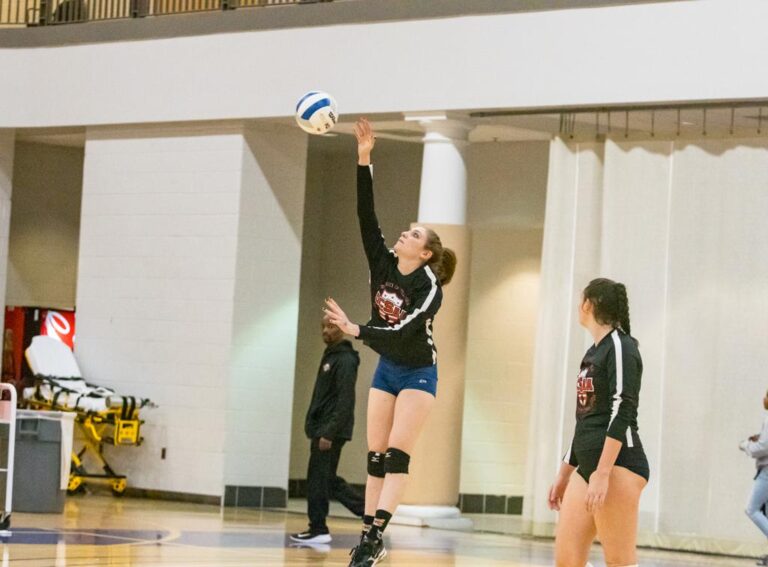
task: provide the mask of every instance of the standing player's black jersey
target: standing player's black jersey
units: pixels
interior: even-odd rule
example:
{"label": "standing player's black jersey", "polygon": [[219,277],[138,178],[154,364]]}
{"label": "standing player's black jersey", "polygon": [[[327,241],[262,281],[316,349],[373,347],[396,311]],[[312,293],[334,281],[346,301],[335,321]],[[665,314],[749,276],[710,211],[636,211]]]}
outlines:
{"label": "standing player's black jersey", "polygon": [[370,166],[357,166],[357,183],[358,215],[363,243],[370,270],[370,287],[372,306],[371,320],[364,326],[360,326],[359,338],[376,352],[395,363],[410,367],[422,367],[436,364],[436,350],[432,334],[432,323],[442,301],[442,289],[436,276],[427,264],[407,275],[400,274],[396,255],[385,244],[374,209],[372,173]]}
{"label": "standing player's black jersey", "polygon": [[576,427],[571,449],[565,460],[573,463],[572,454],[583,450],[602,448],[607,436],[622,442],[625,447],[641,447],[637,423],[637,418],[642,370],[642,361],[635,340],[619,330],[614,330],[587,351],[582,361],[577,383]]}

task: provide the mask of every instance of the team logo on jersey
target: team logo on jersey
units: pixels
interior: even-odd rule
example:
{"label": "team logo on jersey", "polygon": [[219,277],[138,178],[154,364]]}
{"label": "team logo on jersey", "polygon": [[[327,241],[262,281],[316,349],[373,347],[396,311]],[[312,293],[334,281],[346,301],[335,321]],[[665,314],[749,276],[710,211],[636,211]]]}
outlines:
{"label": "team logo on jersey", "polygon": [[329,371],[331,366],[329,362],[328,364],[327,362],[323,365],[322,370],[323,368],[323,372],[327,372]]}
{"label": "team logo on jersey", "polygon": [[375,299],[375,304],[379,312],[380,317],[389,324],[393,325],[399,322],[405,317],[406,313],[404,309],[405,300],[398,291],[382,287],[377,293]]}
{"label": "team logo on jersey", "polygon": [[585,368],[580,371],[577,383],[577,398],[580,408],[586,408],[591,397],[595,390],[592,377],[587,377],[589,368]]}

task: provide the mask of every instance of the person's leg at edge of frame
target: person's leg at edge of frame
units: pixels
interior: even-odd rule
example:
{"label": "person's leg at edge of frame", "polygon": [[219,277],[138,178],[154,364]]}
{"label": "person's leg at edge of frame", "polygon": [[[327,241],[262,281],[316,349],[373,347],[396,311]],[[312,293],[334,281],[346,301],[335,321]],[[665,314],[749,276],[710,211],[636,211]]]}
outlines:
{"label": "person's leg at edge of frame", "polygon": [[587,490],[587,482],[575,471],[571,475],[561,503],[556,532],[555,547],[555,561],[556,567],[583,567],[588,564],[588,558],[591,546],[596,534],[595,520],[586,508],[585,501]]}
{"label": "person's leg at edge of frame", "polygon": [[637,563],[637,554],[636,547],[640,496],[647,482],[643,477],[621,466],[614,466],[611,472],[608,492],[603,507],[594,514],[596,528],[603,550],[607,567],[634,567]]}
{"label": "person's leg at edge of frame", "polygon": [[409,459],[422,429],[435,401],[435,396],[422,390],[406,389],[400,392],[395,405],[394,418],[388,441],[386,461],[387,472],[376,508],[374,524],[367,534],[370,539],[381,538],[404,493],[407,484]]}
{"label": "person's leg at edge of frame", "polygon": [[377,505],[384,483],[384,458],[394,417],[396,398],[393,394],[374,388],[370,388],[369,395],[367,417],[367,438],[369,451],[368,474],[366,483],[365,506],[363,525],[363,534],[367,533],[373,523]]}
{"label": "person's leg at edge of frame", "polygon": [[[752,491],[745,512],[750,519],[765,536],[768,537],[768,519],[762,511],[763,506],[768,502],[768,468],[762,468],[759,472],[754,481]],[[757,565],[768,565],[768,554],[758,561]]]}

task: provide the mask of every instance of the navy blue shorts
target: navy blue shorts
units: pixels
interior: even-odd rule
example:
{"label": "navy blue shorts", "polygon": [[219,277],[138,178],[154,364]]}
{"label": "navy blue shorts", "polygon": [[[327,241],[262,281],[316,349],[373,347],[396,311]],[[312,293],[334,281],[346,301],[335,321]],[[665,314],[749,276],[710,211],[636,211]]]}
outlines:
{"label": "navy blue shorts", "polygon": [[424,391],[436,397],[437,383],[437,369],[436,365],[415,368],[399,365],[381,356],[372,381],[372,387],[389,393],[396,396],[403,390],[412,389]]}

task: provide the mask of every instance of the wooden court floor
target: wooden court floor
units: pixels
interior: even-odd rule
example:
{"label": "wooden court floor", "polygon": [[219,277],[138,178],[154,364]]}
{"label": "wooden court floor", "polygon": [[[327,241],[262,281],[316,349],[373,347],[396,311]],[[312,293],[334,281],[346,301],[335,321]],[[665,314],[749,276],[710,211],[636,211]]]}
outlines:
{"label": "wooden court floor", "polygon": [[[358,538],[360,522],[349,519],[331,519],[330,524],[334,539],[330,545],[305,548],[292,546],[286,534],[304,529],[307,520],[300,514],[270,511],[221,509],[215,506],[177,503],[93,495],[68,499],[64,513],[60,515],[13,514],[12,536],[2,540],[2,566],[37,567],[135,566],[244,567],[268,566],[273,567],[314,565],[345,567],[348,563],[348,552]],[[387,538],[390,554],[380,566],[483,567],[528,567],[553,565],[553,546],[551,541],[522,539],[514,536],[483,533],[467,533],[391,525]],[[716,566],[724,567],[754,565],[754,560],[702,556],[643,550],[640,557],[641,567]],[[595,547],[591,561],[595,567],[603,566],[599,548]]]}

